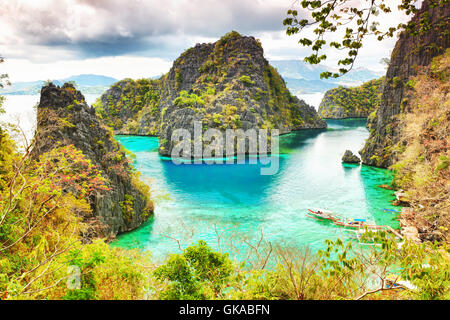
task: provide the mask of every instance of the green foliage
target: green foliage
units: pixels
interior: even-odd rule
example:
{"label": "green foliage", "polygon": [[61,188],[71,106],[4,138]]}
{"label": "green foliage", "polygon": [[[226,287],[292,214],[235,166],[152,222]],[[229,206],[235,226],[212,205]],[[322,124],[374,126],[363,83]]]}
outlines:
{"label": "green foliage", "polygon": [[350,116],[355,116],[364,117],[369,115],[372,120],[375,116],[375,111],[380,102],[382,88],[384,80],[384,77],[376,80],[371,80],[357,87],[352,87],[348,88],[340,86],[330,90],[326,93],[319,108],[319,115],[324,118],[333,118],[337,116],[337,112],[342,109]]}
{"label": "green foliage", "polygon": [[[8,75],[6,74],[0,74],[0,88],[4,88],[5,85],[10,85],[10,83],[8,79]],[[0,56],[0,64],[4,62],[4,58]],[[3,97],[0,97],[0,111],[1,109],[1,104],[2,100],[1,98]]]}
{"label": "green foliage", "polygon": [[193,93],[191,94],[184,90],[182,90],[177,98],[174,99],[173,104],[177,106],[183,108],[193,108],[199,105],[204,105],[205,103],[203,99],[196,94]]}
{"label": "green foliage", "polygon": [[[311,48],[312,54],[306,57],[305,61],[311,64],[319,64],[327,58],[323,51],[326,45],[337,51],[345,50],[346,56],[338,61],[339,72],[331,72],[327,71],[320,74],[322,78],[339,77],[352,69],[359,51],[363,45],[364,39],[369,35],[374,34],[379,41],[396,36],[397,30],[406,30],[413,35],[423,33],[429,30],[431,22],[428,13],[423,14],[415,21],[411,21],[406,24],[401,23],[391,26],[385,30],[381,29],[377,17],[380,13],[387,14],[391,13],[391,1],[383,0],[368,1],[359,6],[353,6],[349,0],[333,1],[311,0],[303,0],[298,3],[302,10],[307,10],[311,12],[311,17],[302,16],[298,10],[293,9],[287,10],[287,16],[282,23],[286,26],[286,35],[296,35],[303,32],[306,27],[313,27],[314,36],[310,38],[306,37],[299,40],[300,44]],[[408,15],[416,14],[418,10],[415,6],[415,1],[409,0],[402,0],[398,8]],[[430,7],[444,7],[448,1],[434,0],[428,0]],[[341,38],[333,40],[327,43],[326,34],[343,33]],[[443,32],[447,28],[444,20]]]}
{"label": "green foliage", "polygon": [[128,130],[130,134],[135,134],[139,132],[139,126],[135,125],[142,114],[147,113],[156,118],[159,118],[159,110],[160,88],[161,84],[159,80],[140,79],[136,80],[129,79],[125,79],[112,85],[110,89],[101,96],[93,105],[97,114],[105,124],[117,131],[124,131]]}
{"label": "green foliage", "polygon": [[[232,292],[231,297],[235,299],[292,299],[296,300],[319,299],[333,300],[350,299],[447,299],[449,295],[449,257],[447,247],[428,244],[419,245],[406,241],[400,247],[394,236],[384,231],[373,232],[366,230],[361,237],[361,242],[370,245],[363,248],[351,242],[344,242],[338,239],[332,241],[326,240],[326,248],[313,255],[308,249],[301,252],[287,248],[277,247],[274,253],[274,257],[277,264],[269,270],[263,270],[251,269],[242,276],[239,284],[233,284],[240,289]],[[411,281],[408,290],[396,288],[388,283],[389,282]]]}
{"label": "green foliage", "polygon": [[[269,129],[276,127],[275,123],[286,123],[288,126],[293,127],[304,124],[304,119],[302,117],[301,110],[296,101],[295,97],[292,96],[286,86],[284,81],[275,68],[269,65],[265,68],[263,76],[268,88],[269,99],[268,103],[273,115],[271,119],[266,116],[264,119],[266,123],[265,127]],[[262,94],[266,92],[257,92]]]}
{"label": "green foliage", "polygon": [[[87,201],[93,194],[109,190],[107,182],[101,175],[100,171],[78,150],[71,145],[65,146],[57,146],[36,160],[30,157],[28,150],[23,154],[18,153],[14,144],[5,132],[0,129],[0,213],[2,218],[0,224],[0,299],[141,299],[144,295],[148,257],[136,251],[125,251],[110,247],[102,239],[86,244],[94,231],[91,208]],[[65,286],[68,266],[78,266],[81,270],[81,288],[70,290]],[[92,222],[86,224],[85,219]],[[126,201],[132,200],[128,197]]]}
{"label": "green foliage", "polygon": [[440,156],[439,158],[439,162],[437,166],[436,165],[436,170],[444,170],[448,169],[448,168],[450,164],[450,158],[446,156]]}
{"label": "green foliage", "polygon": [[65,296],[62,297],[62,299],[67,300],[91,300],[96,298],[95,291],[96,284],[94,276],[92,272],[93,268],[98,265],[105,262],[105,258],[101,251],[97,250],[93,252],[92,256],[86,259],[81,256],[81,250],[74,250],[68,253],[68,261],[71,265],[79,267],[83,276],[81,283],[81,289],[76,289],[68,290]]}
{"label": "green foliage", "polygon": [[125,194],[124,198],[126,199],[123,201],[119,202],[119,205],[125,221],[129,223],[132,219],[134,214],[134,198],[132,195],[126,194]]}
{"label": "green foliage", "polygon": [[229,280],[233,270],[233,265],[227,254],[224,254],[213,251],[204,241],[199,241],[197,245],[193,245],[185,249],[183,253],[171,255],[165,264],[157,268],[154,273],[155,277],[161,281],[167,281],[170,283],[160,295],[162,299],[208,299],[221,298],[223,289]]}
{"label": "green foliage", "polygon": [[221,46],[227,42],[232,41],[236,39],[238,39],[242,37],[238,32],[233,30],[233,31],[230,32],[221,37],[218,43],[219,43],[220,47]]}
{"label": "green foliage", "polygon": [[392,84],[394,88],[396,88],[401,87],[403,83],[402,79],[398,77],[394,77],[392,80]]}
{"label": "green foliage", "polygon": [[255,82],[251,80],[251,78],[249,76],[245,75],[242,76],[238,79],[245,84],[245,85],[250,86],[255,84]]}

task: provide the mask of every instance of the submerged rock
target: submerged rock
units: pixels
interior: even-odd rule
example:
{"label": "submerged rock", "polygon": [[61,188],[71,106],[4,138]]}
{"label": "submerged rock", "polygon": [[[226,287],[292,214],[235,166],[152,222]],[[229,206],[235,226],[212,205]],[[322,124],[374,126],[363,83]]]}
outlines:
{"label": "submerged rock", "polygon": [[71,85],[66,83],[61,87],[50,84],[42,88],[40,102],[37,108],[37,126],[33,154],[36,158],[57,146],[73,145],[83,153],[101,172],[108,182],[109,190],[99,192],[88,200],[91,206],[94,217],[98,218],[102,226],[96,231],[98,236],[113,237],[120,233],[135,229],[145,221],[153,211],[153,205],[148,196],[148,188],[140,181],[130,165],[122,148],[113,138],[113,132],[99,122],[94,110],[86,104],[84,96]]}
{"label": "submerged rock", "polygon": [[347,163],[354,163],[359,164],[361,160],[349,150],[346,150],[342,158],[342,162]]}

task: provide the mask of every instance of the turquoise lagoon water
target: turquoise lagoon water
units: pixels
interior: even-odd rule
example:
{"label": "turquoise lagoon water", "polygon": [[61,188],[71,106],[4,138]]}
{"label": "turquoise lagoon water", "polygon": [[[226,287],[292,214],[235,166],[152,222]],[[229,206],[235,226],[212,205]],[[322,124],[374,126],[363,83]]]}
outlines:
{"label": "turquoise lagoon water", "polygon": [[[395,208],[390,204],[394,197],[392,191],[376,187],[381,184],[390,184],[392,177],[387,170],[363,166],[341,164],[341,158],[346,148],[356,152],[361,149],[368,134],[364,119],[348,119],[344,120],[329,120],[327,130],[307,130],[296,132],[280,137],[279,172],[271,176],[260,175],[261,164],[230,164],[198,165],[188,164],[176,165],[170,161],[160,158],[157,152],[158,138],[133,136],[116,136],[117,140],[136,155],[135,165],[142,174],[142,179],[150,185],[155,204],[155,215],[139,229],[119,236],[113,245],[150,250],[156,260],[163,259],[169,253],[179,252],[178,240],[183,248],[201,238],[217,249],[217,234],[224,232],[222,239],[233,239],[235,247],[244,246],[242,238],[255,243],[263,230],[265,241],[297,248],[309,247],[314,251],[325,247],[324,239],[351,238],[351,233],[333,225],[319,222],[306,216],[307,208],[322,208],[331,210],[345,217],[365,218],[381,225],[399,226],[395,214],[382,208]],[[220,249],[226,250],[226,245]]]}

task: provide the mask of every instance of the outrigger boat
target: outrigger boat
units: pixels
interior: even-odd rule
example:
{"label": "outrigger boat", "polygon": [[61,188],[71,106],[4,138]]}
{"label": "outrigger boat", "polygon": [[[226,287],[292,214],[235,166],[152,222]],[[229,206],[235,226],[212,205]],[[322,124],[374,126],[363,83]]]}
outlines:
{"label": "outrigger boat", "polygon": [[321,221],[332,221],[335,225],[340,226],[346,228],[363,229],[376,230],[383,229],[383,226],[378,226],[374,224],[367,224],[366,219],[350,218],[343,219],[337,214],[335,214],[331,211],[323,209],[308,209],[307,216],[314,219]]}
{"label": "outrigger boat", "polygon": [[307,216],[308,216],[317,220],[323,221],[324,220],[328,220],[333,221],[338,220],[338,217],[332,212],[328,210],[320,209],[313,209],[315,210],[308,209],[308,211]]}
{"label": "outrigger boat", "polygon": [[370,229],[374,229],[378,230],[383,228],[383,226],[379,226],[372,224],[367,224],[365,219],[349,218],[342,221],[341,220],[337,220],[333,221],[335,225],[341,226],[347,228],[352,228],[363,229],[365,228]]}

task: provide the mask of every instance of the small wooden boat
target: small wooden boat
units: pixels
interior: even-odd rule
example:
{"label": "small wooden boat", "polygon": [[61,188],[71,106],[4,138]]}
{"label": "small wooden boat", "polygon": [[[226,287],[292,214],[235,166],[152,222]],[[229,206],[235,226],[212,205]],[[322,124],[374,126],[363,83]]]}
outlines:
{"label": "small wooden boat", "polygon": [[308,211],[307,215],[312,218],[319,220],[328,220],[333,221],[337,220],[337,216],[330,211],[322,209],[313,209],[315,210],[308,209]]}
{"label": "small wooden boat", "polygon": [[335,225],[341,226],[347,228],[353,228],[362,229],[366,228],[370,230],[370,229],[374,229],[376,230],[384,228],[382,227],[384,226],[379,226],[372,224],[368,224],[365,219],[351,218],[347,218],[349,219],[341,220],[337,220],[333,221]]}

